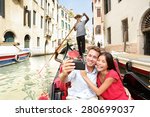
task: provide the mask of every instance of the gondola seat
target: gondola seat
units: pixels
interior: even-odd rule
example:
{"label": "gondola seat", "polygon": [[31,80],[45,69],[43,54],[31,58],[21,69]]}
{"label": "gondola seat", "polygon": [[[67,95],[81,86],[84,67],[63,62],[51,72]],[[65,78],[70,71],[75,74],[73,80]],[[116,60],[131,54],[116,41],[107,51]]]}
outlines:
{"label": "gondola seat", "polygon": [[[62,82],[59,78],[56,78],[54,82],[55,82],[55,86],[56,90],[60,90],[55,92],[57,92],[61,93],[60,96],[61,96],[60,99],[62,100],[66,100],[66,98],[68,94],[68,92],[67,91],[71,84],[70,82],[66,83]],[[57,96],[57,98],[58,98],[58,97]]]}
{"label": "gondola seat", "polygon": [[[55,87],[54,85],[55,89],[55,95],[56,93],[55,100],[59,99],[57,100],[66,100],[66,98],[68,94],[68,89],[71,85],[71,83],[70,82],[66,83],[62,82],[58,76],[54,81]],[[62,71],[62,66],[60,66],[59,73],[59,75]]]}

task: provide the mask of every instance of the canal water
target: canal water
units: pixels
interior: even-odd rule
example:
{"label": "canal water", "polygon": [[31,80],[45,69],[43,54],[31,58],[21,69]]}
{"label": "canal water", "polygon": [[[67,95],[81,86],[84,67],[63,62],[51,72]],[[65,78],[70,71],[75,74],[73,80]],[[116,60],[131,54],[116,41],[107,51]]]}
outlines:
{"label": "canal water", "polygon": [[49,61],[51,55],[45,55],[47,56],[31,57],[30,56],[29,60],[15,64],[3,67],[0,68],[0,100],[37,100],[43,91],[44,92],[48,92],[50,88],[50,86],[54,78],[57,71],[58,66],[59,68],[59,63],[54,60]]}

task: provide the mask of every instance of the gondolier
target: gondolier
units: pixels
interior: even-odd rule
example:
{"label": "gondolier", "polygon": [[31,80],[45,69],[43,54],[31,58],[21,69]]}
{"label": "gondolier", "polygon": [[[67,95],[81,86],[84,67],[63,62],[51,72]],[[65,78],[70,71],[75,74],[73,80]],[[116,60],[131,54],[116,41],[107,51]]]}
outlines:
{"label": "gondolier", "polygon": [[[78,14],[74,17],[77,21],[74,26],[74,30],[76,31],[76,37],[79,51],[81,58],[83,55],[84,52],[85,54],[85,37],[86,33],[85,29],[85,25],[89,20],[89,18],[84,12],[83,15]],[[81,21],[81,19],[84,15],[86,18],[86,20]]]}

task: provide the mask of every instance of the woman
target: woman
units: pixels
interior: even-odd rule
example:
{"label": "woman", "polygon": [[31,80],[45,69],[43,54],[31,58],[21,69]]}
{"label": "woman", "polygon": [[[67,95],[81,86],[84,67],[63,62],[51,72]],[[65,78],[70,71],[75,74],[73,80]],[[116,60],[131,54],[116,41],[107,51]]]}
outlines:
{"label": "woman", "polygon": [[89,86],[97,95],[101,97],[105,100],[128,100],[129,98],[126,93],[123,85],[119,75],[117,72],[115,67],[113,58],[111,54],[107,52],[105,52],[101,54],[98,59],[97,64],[96,66],[98,71],[99,71],[97,81],[98,87],[93,84],[89,79],[84,71],[81,71],[81,73],[84,79]]}

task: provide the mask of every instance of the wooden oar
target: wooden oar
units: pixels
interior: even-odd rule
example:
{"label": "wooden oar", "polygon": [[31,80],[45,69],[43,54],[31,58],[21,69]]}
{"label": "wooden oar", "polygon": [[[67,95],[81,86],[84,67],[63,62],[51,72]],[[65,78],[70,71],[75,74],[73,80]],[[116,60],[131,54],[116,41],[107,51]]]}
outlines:
{"label": "wooden oar", "polygon": [[17,46],[17,45],[21,45],[17,42],[3,42],[1,43],[0,44],[1,45],[8,46],[12,46],[12,45],[16,47],[19,51],[24,51],[22,50],[18,47]]}
{"label": "wooden oar", "polygon": [[12,45],[14,46],[20,51],[24,51],[22,50],[18,47],[17,48],[18,43],[17,45],[15,44]]}
{"label": "wooden oar", "polygon": [[[63,44],[67,39],[71,32],[73,31],[74,27],[69,31],[69,33],[68,34],[58,47],[57,47],[55,51],[52,55],[48,61],[48,62],[53,58],[56,53],[60,53],[59,52],[63,46]],[[43,69],[46,65],[47,63],[44,64],[44,65],[38,73],[40,74]]]}

